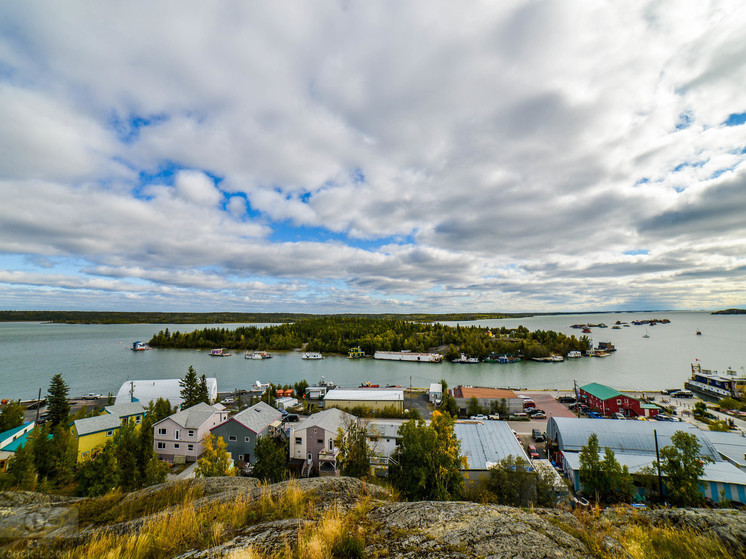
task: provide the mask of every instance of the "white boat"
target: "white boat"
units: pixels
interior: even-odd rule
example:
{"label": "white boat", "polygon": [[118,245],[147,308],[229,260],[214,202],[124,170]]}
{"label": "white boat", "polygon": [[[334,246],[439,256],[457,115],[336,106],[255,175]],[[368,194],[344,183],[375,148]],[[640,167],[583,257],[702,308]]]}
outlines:
{"label": "white boat", "polygon": [[266,352],[257,351],[251,352],[247,351],[245,355],[245,359],[259,360],[272,358],[272,355]]}
{"label": "white boat", "polygon": [[576,350],[572,350],[568,352],[567,357],[568,358],[580,358],[582,355],[580,351]]}
{"label": "white boat", "polygon": [[390,351],[376,351],[374,354],[374,359],[384,360],[405,361],[413,362],[436,363],[441,362],[443,355],[436,353],[420,353],[408,351],[402,351],[398,352]]}
{"label": "white boat", "polygon": [[461,364],[475,364],[479,363],[479,359],[475,357],[467,357],[465,354],[461,353],[460,357],[451,361],[454,363]]}
{"label": "white boat", "polygon": [[321,353],[317,352],[306,352],[302,355],[302,359],[311,360],[317,360],[324,359],[324,358]]}

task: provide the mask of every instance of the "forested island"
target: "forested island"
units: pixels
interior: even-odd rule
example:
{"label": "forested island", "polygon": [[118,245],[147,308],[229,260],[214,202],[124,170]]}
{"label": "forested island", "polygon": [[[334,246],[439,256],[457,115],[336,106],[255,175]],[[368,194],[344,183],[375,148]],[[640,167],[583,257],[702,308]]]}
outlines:
{"label": "forested island", "polygon": [[410,350],[416,352],[439,351],[448,359],[458,357],[460,352],[483,359],[491,353],[519,355],[524,358],[545,357],[555,353],[565,355],[572,350],[585,351],[592,345],[587,335],[579,338],[548,330],[529,331],[526,327],[489,329],[478,326],[450,326],[437,323],[420,323],[409,320],[336,315],[301,319],[294,322],[267,327],[207,328],[185,333],[163,330],[151,338],[149,346],[161,348],[209,348],[224,347],[236,350],[300,350],[345,355],[351,347],[360,347],[365,354],[372,355],[377,351],[393,351]]}
{"label": "forested island", "polygon": [[742,314],[746,314],[746,309],[731,308],[731,309],[722,310],[713,312],[710,314],[717,315],[727,315]]}
{"label": "forested island", "polygon": [[99,311],[16,311],[6,310],[0,312],[0,322],[46,322],[76,324],[194,324],[257,323],[288,323],[310,318],[335,316],[354,318],[372,318],[395,319],[419,322],[452,321],[466,321],[513,318],[523,318],[553,313],[460,313],[428,314],[422,313],[400,314],[389,313],[381,314],[354,314],[320,315],[301,313],[249,313],[227,312],[194,313],[186,312],[121,312]]}

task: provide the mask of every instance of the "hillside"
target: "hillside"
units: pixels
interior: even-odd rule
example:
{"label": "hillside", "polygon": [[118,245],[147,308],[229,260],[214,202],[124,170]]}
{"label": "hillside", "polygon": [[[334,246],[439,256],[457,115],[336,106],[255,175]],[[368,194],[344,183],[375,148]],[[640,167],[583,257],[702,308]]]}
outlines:
{"label": "hillside", "polygon": [[[264,486],[250,478],[214,478],[160,485],[126,495],[115,494],[95,499],[59,498],[24,492],[0,492],[0,533],[6,538],[0,554],[9,557],[177,557],[185,559],[228,558],[287,558],[346,557],[430,558],[523,557],[542,558],[635,557],[746,557],[746,513],[738,511],[668,510],[638,512],[626,508],[576,512],[559,509],[522,509],[465,502],[396,502],[386,489],[351,478],[315,478]],[[33,531],[36,539],[7,540]]]}

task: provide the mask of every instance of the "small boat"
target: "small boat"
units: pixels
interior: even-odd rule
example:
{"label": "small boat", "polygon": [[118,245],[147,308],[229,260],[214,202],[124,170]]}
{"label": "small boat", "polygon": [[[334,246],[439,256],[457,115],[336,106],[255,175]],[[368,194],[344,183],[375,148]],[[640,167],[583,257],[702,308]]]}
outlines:
{"label": "small boat", "polygon": [[211,349],[210,354],[208,354],[212,357],[222,357],[229,356],[233,355],[229,352],[228,352],[226,348],[218,348],[214,349]]}
{"label": "small boat", "polygon": [[252,351],[254,352],[247,351],[245,355],[245,359],[261,360],[265,359],[269,359],[273,357],[272,355],[266,352],[260,351]]}
{"label": "small boat", "polygon": [[586,327],[582,329],[582,333],[591,333],[591,332],[590,328]]}
{"label": "small boat", "polygon": [[641,337],[648,339],[646,338],[650,338],[649,332],[646,328],[646,331],[644,335]]}
{"label": "small boat", "polygon": [[135,341],[132,345],[131,350],[134,351],[143,351],[152,349],[144,342],[140,341]]}
{"label": "small boat", "polygon": [[378,388],[381,386],[378,384],[372,384],[369,382],[363,382],[362,384],[361,382],[360,388]]}
{"label": "small boat", "polygon": [[302,355],[302,359],[309,360],[317,360],[324,359],[324,358],[321,353],[317,352],[306,352]]}
{"label": "small boat", "polygon": [[452,360],[452,363],[463,364],[475,364],[479,363],[479,359],[475,357],[468,357],[464,354],[462,353],[459,358]]}
{"label": "small boat", "polygon": [[348,358],[351,359],[365,358],[366,354],[362,351],[360,347],[356,347],[354,348],[350,348],[348,352]]}
{"label": "small boat", "polygon": [[697,336],[701,336],[702,334],[700,330],[697,330],[696,333]]}
{"label": "small boat", "polygon": [[580,358],[582,355],[580,351],[576,350],[572,350],[568,352],[567,357],[568,358]]}

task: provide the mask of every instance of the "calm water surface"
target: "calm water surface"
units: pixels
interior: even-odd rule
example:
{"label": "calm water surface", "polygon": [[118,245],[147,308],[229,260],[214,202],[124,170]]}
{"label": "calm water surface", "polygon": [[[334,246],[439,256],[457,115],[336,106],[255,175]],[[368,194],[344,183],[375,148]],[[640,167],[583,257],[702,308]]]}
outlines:
{"label": "calm water surface", "polygon": [[[116,393],[125,380],[182,377],[191,364],[199,374],[216,377],[221,391],[247,387],[257,381],[285,384],[304,379],[316,383],[322,376],[341,385],[354,386],[362,382],[409,385],[425,386],[444,378],[452,385],[465,384],[485,386],[570,389],[574,383],[600,382],[621,389],[653,390],[681,386],[689,374],[690,363],[699,358],[705,368],[720,370],[731,367],[741,371],[746,364],[746,315],[713,315],[702,312],[665,312],[546,316],[531,318],[461,322],[462,327],[473,324],[488,327],[515,327],[522,324],[531,330],[548,329],[579,335],[570,325],[577,323],[606,323],[610,328],[593,330],[590,336],[594,342],[611,341],[619,350],[608,358],[583,358],[556,364],[525,362],[509,365],[485,364],[469,365],[404,363],[329,357],[321,361],[303,361],[299,352],[274,352],[274,359],[258,361],[244,359],[242,351],[226,358],[210,358],[207,351],[166,349],[135,352],[128,350],[134,340],[148,340],[161,329],[188,331],[214,325],[74,325],[31,323],[0,323],[0,398],[35,398],[40,387],[45,391],[52,375],[60,371],[69,385],[71,396],[90,392]],[[625,322],[653,317],[670,319],[672,323],[648,328],[650,338],[644,339],[645,325],[614,330],[610,327],[618,320]],[[234,329],[237,325],[219,325]]]}

